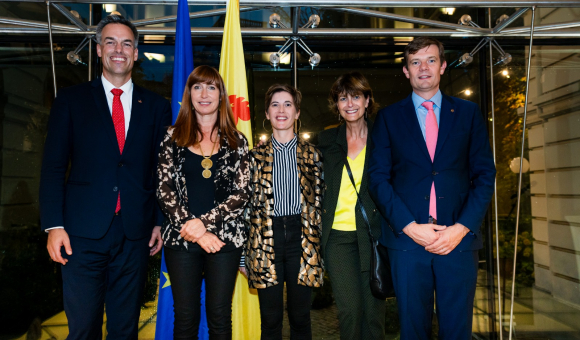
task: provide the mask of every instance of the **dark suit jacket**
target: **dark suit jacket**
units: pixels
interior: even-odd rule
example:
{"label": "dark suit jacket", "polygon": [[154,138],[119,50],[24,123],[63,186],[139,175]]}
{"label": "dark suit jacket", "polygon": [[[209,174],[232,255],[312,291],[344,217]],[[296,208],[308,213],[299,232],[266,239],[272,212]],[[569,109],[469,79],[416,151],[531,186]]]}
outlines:
{"label": "dark suit jacket", "polygon": [[[326,247],[332,227],[339,194],[344,166],[344,158],[341,149],[346,153],[348,152],[348,146],[346,136],[346,125],[343,124],[336,128],[326,130],[321,132],[318,137],[319,142],[318,146],[323,155],[324,171],[324,178],[327,185],[323,200],[322,225],[322,248],[323,256],[326,256],[325,251]],[[373,235],[377,240],[381,235],[381,219],[375,204],[371,198],[368,189],[368,170],[372,147],[373,147],[371,136],[373,126],[372,122],[368,121],[368,131],[367,144],[365,158],[365,165],[359,193],[360,193],[363,205],[370,221]],[[366,271],[370,269],[370,240],[368,234],[368,229],[365,223],[358,205],[355,210],[356,222],[356,230],[359,250],[361,271]]]}
{"label": "dark suit jacket", "polygon": [[150,237],[153,226],[162,224],[163,217],[155,201],[156,167],[160,143],[166,127],[171,124],[170,106],[168,101],[156,94],[134,85],[131,117],[123,153],[120,153],[113,123],[101,79],[97,78],[93,81],[60,90],[51,110],[41,172],[40,199],[41,226],[43,230],[57,226],[63,226],[69,235],[93,239],[102,238],[108,229],[114,214],[119,189],[121,193],[122,218],[126,236],[131,239]]}
{"label": "dark suit jacket", "polygon": [[429,199],[431,185],[434,180],[437,197],[437,212],[438,224],[449,226],[459,222],[471,230],[457,247],[458,250],[479,249],[483,246],[480,227],[494,190],[495,168],[490,146],[485,122],[477,105],[461,99],[443,95],[440,116],[439,130],[434,162],[431,161],[419,124],[411,96],[380,111],[376,119],[372,137],[374,144],[369,172],[370,176],[370,191],[383,217],[383,236],[380,242],[392,249],[412,249],[419,246],[401,230],[411,222],[428,223]]}

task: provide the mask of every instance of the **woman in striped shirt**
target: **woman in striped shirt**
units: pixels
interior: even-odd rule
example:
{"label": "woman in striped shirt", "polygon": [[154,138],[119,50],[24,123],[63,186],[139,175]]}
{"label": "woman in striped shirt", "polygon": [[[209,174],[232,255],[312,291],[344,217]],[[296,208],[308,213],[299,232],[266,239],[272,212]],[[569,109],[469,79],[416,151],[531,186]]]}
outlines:
{"label": "woman in striped shirt", "polygon": [[293,86],[276,84],[270,87],[265,96],[266,117],[272,125],[272,137],[251,151],[251,190],[248,210],[250,221],[248,241],[246,247],[246,265],[250,288],[258,288],[261,317],[262,339],[282,339],[283,303],[284,282],[286,281],[288,313],[292,339],[311,339],[310,306],[311,288],[321,286],[323,282],[323,266],[320,254],[320,231],[322,197],[324,186],[322,178],[322,162],[320,152],[311,144],[298,137],[293,128],[300,115],[301,93]]}

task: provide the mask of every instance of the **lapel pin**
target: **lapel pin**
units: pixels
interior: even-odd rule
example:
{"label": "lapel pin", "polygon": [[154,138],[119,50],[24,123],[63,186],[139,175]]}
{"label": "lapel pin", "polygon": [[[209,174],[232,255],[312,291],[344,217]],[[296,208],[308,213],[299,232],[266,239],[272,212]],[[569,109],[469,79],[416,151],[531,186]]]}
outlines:
{"label": "lapel pin", "polygon": [[142,103],[142,100],[140,99],[139,98],[138,103]]}
{"label": "lapel pin", "polygon": [[454,112],[454,109],[451,109],[451,112]]}

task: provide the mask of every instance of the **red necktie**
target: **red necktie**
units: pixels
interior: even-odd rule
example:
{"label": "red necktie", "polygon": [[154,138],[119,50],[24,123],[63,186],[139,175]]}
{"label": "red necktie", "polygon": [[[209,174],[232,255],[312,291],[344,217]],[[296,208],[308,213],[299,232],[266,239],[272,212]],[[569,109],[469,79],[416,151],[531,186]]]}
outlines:
{"label": "red necktie", "polygon": [[[437,120],[433,108],[433,102],[429,101],[422,102],[423,107],[427,108],[428,111],[425,123],[425,135],[427,147],[432,161],[433,163],[437,143],[438,133],[438,129]],[[436,194],[434,185],[434,181],[432,184],[430,195],[429,213],[432,218],[436,220],[437,219],[436,202]]]}
{"label": "red necktie", "polygon": [[[112,117],[116,134],[120,152],[122,154],[125,142],[125,120],[123,107],[121,102],[120,97],[124,90],[118,89],[114,89],[110,91],[114,94],[112,109]],[[115,211],[116,213],[120,211],[121,207],[120,196],[120,192],[119,190],[117,203]]]}

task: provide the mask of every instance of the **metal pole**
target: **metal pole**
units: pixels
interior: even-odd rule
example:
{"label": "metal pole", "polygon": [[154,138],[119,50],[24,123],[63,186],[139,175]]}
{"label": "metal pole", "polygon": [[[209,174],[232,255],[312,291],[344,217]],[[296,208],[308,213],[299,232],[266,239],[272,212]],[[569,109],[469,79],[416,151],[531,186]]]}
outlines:
{"label": "metal pole", "polygon": [[[497,334],[495,306],[494,264],[493,222],[492,203],[490,202],[486,211],[483,230],[484,230],[485,250],[485,264],[487,296],[487,313],[488,317],[487,321],[488,325],[489,340],[497,340]],[[486,129],[491,137],[492,136],[491,127],[488,125],[491,118],[489,106],[489,91],[488,87],[489,83],[488,74],[488,55],[485,49],[480,49],[478,61],[479,71],[480,75],[479,79],[481,103],[480,102],[482,116],[486,124]],[[483,23],[487,21],[486,9],[477,9],[477,21]],[[481,39],[484,47],[488,43],[488,39]],[[469,53],[474,56],[474,52]]]}
{"label": "metal pole", "polygon": [[401,15],[385,12],[350,7],[342,8],[340,7],[333,10],[341,11],[353,14],[363,15],[372,17],[417,24],[440,28],[452,29],[460,31],[485,34],[483,33],[491,33],[491,29],[484,29],[479,27],[475,27],[456,24],[433,20]]}
{"label": "metal pole", "polygon": [[[526,12],[530,8],[524,8],[519,10],[511,16],[506,20],[497,25],[496,27],[492,29],[492,33],[497,33],[509,25]],[[491,27],[491,16],[490,18],[490,29]]]}
{"label": "metal pole", "polygon": [[[298,37],[292,36],[293,42],[292,65],[292,70],[293,74],[292,79],[292,85],[298,89],[298,76],[297,53],[297,49],[298,45],[297,43]],[[297,35],[298,30],[298,26],[300,11],[300,7],[293,8],[292,27],[292,33]]]}
{"label": "metal pole", "polygon": [[54,51],[52,35],[51,19],[50,14],[50,2],[46,1],[47,8],[48,26],[49,35],[50,49],[51,57],[52,73],[53,77],[54,95],[56,99],[57,93],[56,74],[55,70]]}
{"label": "metal pole", "polygon": [[534,31],[535,11],[536,7],[532,6],[532,13],[528,59],[526,82],[525,100],[522,133],[520,164],[517,197],[517,206],[514,249],[514,261],[512,277],[510,315],[509,340],[512,340],[513,317],[515,289],[516,267],[517,256],[518,234],[520,214],[521,189],[522,185],[524,148],[525,142],[525,137],[528,103],[529,87],[531,63],[532,56],[533,40]]}
{"label": "metal pole", "polygon": [[[517,8],[537,6],[537,7],[560,8],[580,8],[580,2],[577,0],[360,0],[356,1],[350,0],[286,0],[279,2],[274,2],[271,0],[239,0],[240,6],[272,7],[277,6],[294,7],[300,6],[307,7],[326,7],[330,8],[345,7],[359,7],[363,8],[390,7],[432,8],[461,7],[477,7],[486,8],[490,7],[509,8]],[[168,5],[177,5],[178,0],[109,0],[97,2],[98,3],[123,4]],[[189,4],[196,5],[225,6],[228,0],[189,0]],[[62,2],[71,3],[96,3],[94,0],[65,0]],[[39,0],[26,0],[26,2],[43,2]],[[11,3],[19,0],[7,0]]]}
{"label": "metal pole", "polygon": [[[137,27],[155,24],[170,22],[176,22],[177,18],[177,15],[170,15],[172,16],[167,16],[148,19],[143,19],[132,21],[133,25]],[[222,15],[226,13],[226,8],[222,8],[224,9],[202,11],[198,12],[191,12],[189,15],[191,19],[202,18],[214,16]],[[251,7],[239,7],[239,13],[256,10],[259,10],[259,8]]]}
{"label": "metal pole", "polygon": [[[88,81],[92,81],[92,39],[89,39],[88,50]],[[93,4],[89,4],[89,26],[92,26],[93,22]]]}
{"label": "metal pole", "polygon": [[[497,188],[497,177],[494,181],[494,198],[495,220],[495,230],[496,256],[497,278],[498,309],[499,329],[499,339],[503,340],[503,320],[501,300],[502,294],[500,279],[499,233]],[[492,136],[493,152],[494,164],[496,164],[496,138],[495,125],[496,123],[495,118],[494,95],[494,82],[493,59],[493,47],[490,40],[489,47],[490,75],[491,87],[491,106],[492,128]],[[491,27],[492,23],[491,14],[491,8],[488,8],[488,14],[489,26]]]}
{"label": "metal pole", "polygon": [[293,74],[292,79],[292,85],[297,88],[298,88],[298,74],[297,55],[297,41],[294,41],[293,44],[292,63],[292,70]]}

